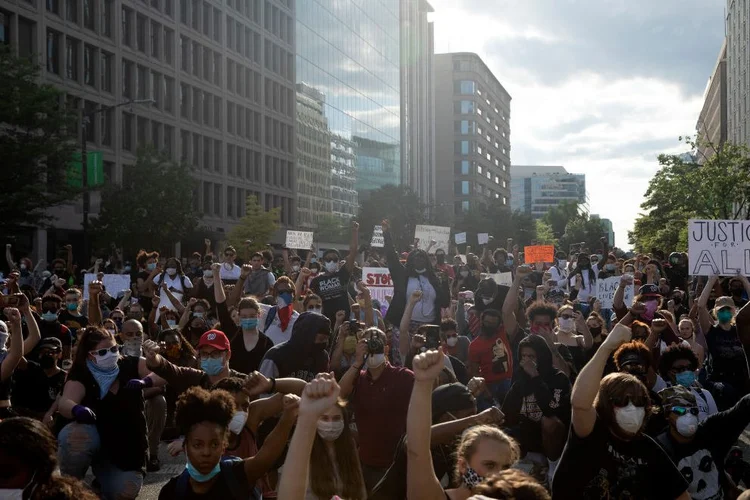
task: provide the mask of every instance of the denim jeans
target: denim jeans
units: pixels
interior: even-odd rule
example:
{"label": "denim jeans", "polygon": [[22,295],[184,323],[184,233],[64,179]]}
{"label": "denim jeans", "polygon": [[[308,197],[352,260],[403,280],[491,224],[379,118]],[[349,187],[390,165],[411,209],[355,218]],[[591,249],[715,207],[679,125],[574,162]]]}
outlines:
{"label": "denim jeans", "polygon": [[58,437],[58,457],[61,473],[83,479],[90,466],[101,487],[101,495],[107,500],[127,500],[137,498],[143,484],[143,477],[140,471],[124,471],[114,466],[100,454],[101,443],[96,426],[91,424],[82,424],[74,422],[65,426],[61,431]]}

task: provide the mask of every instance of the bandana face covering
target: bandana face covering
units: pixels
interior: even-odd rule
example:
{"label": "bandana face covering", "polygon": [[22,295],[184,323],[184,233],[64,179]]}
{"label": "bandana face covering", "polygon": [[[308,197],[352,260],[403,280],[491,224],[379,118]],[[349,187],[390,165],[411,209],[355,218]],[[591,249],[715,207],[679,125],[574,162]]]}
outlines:
{"label": "bandana face covering", "polygon": [[462,481],[468,489],[472,490],[478,485],[484,481],[484,477],[480,476],[473,468],[467,466],[466,470],[462,476]]}

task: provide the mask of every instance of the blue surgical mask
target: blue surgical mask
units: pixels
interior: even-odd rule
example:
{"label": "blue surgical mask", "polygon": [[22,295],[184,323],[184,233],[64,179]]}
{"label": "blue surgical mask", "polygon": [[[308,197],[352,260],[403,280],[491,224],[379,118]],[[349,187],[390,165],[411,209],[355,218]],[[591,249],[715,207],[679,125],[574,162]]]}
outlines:
{"label": "blue surgical mask", "polygon": [[216,476],[221,470],[219,461],[212,470],[207,474],[201,474],[187,459],[186,468],[191,478],[197,482],[202,483],[208,482]]}
{"label": "blue surgical mask", "polygon": [[156,263],[148,263],[146,267],[147,267],[147,270],[152,271],[156,269]]}
{"label": "blue surgical mask", "polygon": [[169,329],[173,329],[175,328],[177,324],[176,320],[168,319],[167,322]]}
{"label": "blue surgical mask", "polygon": [[70,311],[76,311],[78,308],[78,304],[76,303],[67,303],[66,306],[67,310]]}
{"label": "blue surgical mask", "polygon": [[253,330],[257,328],[258,322],[258,318],[243,318],[241,319],[240,320],[240,326],[241,326],[243,330]]}
{"label": "blue surgical mask", "polygon": [[201,369],[206,373],[211,376],[215,376],[221,373],[224,368],[223,357],[218,359],[210,358],[201,360]]}
{"label": "blue surgical mask", "polygon": [[46,313],[42,313],[41,317],[44,321],[53,322],[57,320],[57,314],[53,312],[44,312]]}
{"label": "blue surgical mask", "polygon": [[731,310],[726,309],[718,311],[717,316],[719,323],[724,324],[728,323],[732,320],[733,316],[733,314]]}
{"label": "blue surgical mask", "polygon": [[677,383],[682,386],[688,388],[686,387],[691,387],[694,383],[696,378],[695,376],[695,372],[689,370],[676,374],[675,378]]}

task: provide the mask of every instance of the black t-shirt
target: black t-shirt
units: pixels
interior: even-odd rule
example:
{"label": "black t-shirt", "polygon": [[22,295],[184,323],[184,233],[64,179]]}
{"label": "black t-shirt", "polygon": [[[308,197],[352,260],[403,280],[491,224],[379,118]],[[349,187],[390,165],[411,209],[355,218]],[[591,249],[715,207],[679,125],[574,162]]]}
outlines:
{"label": "black t-shirt", "polygon": [[61,392],[66,379],[67,373],[62,370],[49,378],[39,364],[33,361],[27,361],[26,370],[15,369],[13,378],[14,382],[13,391],[13,406],[23,408],[42,413],[47,411]]}
{"label": "black t-shirt", "polygon": [[688,484],[667,455],[652,438],[645,436],[629,441],[624,441],[615,437],[601,420],[597,419],[592,433],[584,438],[577,437],[572,426],[565,447],[554,476],[552,491],[554,500],[624,499],[643,500],[651,499],[658,500],[675,499],[687,490]]}
{"label": "black t-shirt", "polygon": [[311,283],[310,287],[323,301],[323,314],[328,317],[334,325],[336,318],[336,313],[343,310],[348,318],[350,314],[350,306],[347,291],[351,275],[344,265],[336,273],[321,275],[317,276]]}
{"label": "black t-shirt", "polygon": [[710,372],[712,381],[719,380],[734,383],[740,386],[748,379],[748,361],[743,346],[738,335],[737,326],[733,325],[729,330],[724,330],[714,324],[705,335],[711,358]]}
{"label": "black t-shirt", "polygon": [[178,497],[177,487],[180,476],[174,477],[165,484],[160,491],[158,500],[192,500],[205,499],[248,500],[248,498],[256,498],[256,496],[251,496],[240,499],[234,495],[229,485],[229,481],[224,476],[227,474],[233,474],[235,478],[231,480],[240,483],[247,483],[247,477],[245,473],[243,461],[237,460],[227,469],[223,469],[209,491],[204,494],[196,494],[188,484],[187,489],[184,495]]}
{"label": "black t-shirt", "polygon": [[89,324],[87,316],[82,315],[76,316],[65,310],[58,314],[58,321],[69,329],[75,345],[79,330],[85,329]]}

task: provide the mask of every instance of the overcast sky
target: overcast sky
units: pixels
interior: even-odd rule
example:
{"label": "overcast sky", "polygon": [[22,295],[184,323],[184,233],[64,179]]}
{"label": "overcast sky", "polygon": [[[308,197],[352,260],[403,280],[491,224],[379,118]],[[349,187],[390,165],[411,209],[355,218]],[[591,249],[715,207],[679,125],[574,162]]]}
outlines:
{"label": "overcast sky", "polygon": [[591,212],[613,220],[618,247],[629,248],[626,231],[631,230],[649,180],[658,168],[657,154],[684,151],[677,136],[693,133],[707,83],[716,62],[723,39],[725,0],[429,0],[435,11],[435,52],[477,52],[511,95],[511,162],[522,165],[563,165],[569,172],[585,173]]}

